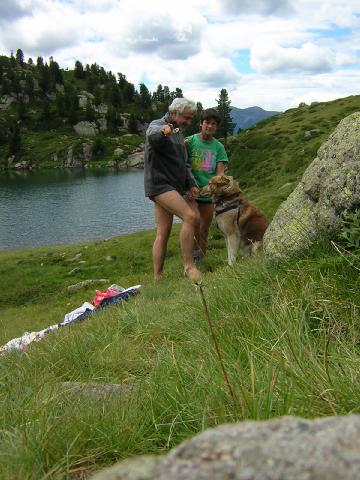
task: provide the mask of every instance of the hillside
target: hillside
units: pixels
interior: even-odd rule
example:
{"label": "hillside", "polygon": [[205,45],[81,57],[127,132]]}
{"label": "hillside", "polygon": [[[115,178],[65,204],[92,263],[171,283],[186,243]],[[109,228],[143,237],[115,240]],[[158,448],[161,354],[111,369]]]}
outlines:
{"label": "hillside", "polygon": [[[103,278],[126,287],[141,283],[141,294],[117,306],[108,307],[82,322],[50,334],[23,353],[13,353],[0,358],[0,438],[1,446],[0,471],[5,479],[85,479],[101,467],[138,454],[161,454],[198,432],[221,423],[250,419],[268,419],[284,415],[311,417],[359,413],[360,357],[359,345],[360,253],[358,248],[349,256],[332,249],[322,249],[288,264],[271,265],[260,256],[238,261],[234,268],[227,267],[224,240],[215,227],[211,231],[207,258],[204,265],[204,293],[235,398],[229,395],[214,348],[199,294],[182,275],[177,224],[170,238],[164,281],[154,284],[151,272],[151,247],[155,232],[150,231],[86,244],[59,246],[0,253],[0,275],[5,289],[0,301],[0,345],[26,331],[39,330],[62,320],[65,313],[92,299],[96,288],[104,289],[102,283],[69,293],[67,286],[86,279]],[[239,178],[247,195],[271,217],[280,202],[294,186],[320,144],[343,116],[359,108],[359,96],[290,110],[229,138],[232,172]],[[120,394],[106,394],[108,387],[122,389]],[[75,383],[82,391],[69,389]]]}
{"label": "hillside", "polygon": [[180,87],[170,92],[169,87],[160,85],[151,93],[143,83],[137,87],[128,81],[123,73],[113,73],[96,64],[84,65],[77,60],[73,70],[61,69],[52,57],[45,63],[42,57],[25,62],[22,52],[18,49],[16,57],[0,56],[0,169],[13,168],[49,168],[81,166],[101,166],[126,167],[128,156],[141,148],[145,126],[152,119],[163,115],[174,98],[183,96]]}
{"label": "hillside", "polygon": [[[123,73],[113,73],[96,64],[84,65],[79,61],[75,62],[74,69],[61,69],[52,56],[47,63],[41,58],[24,60],[22,50],[18,50],[15,57],[0,56],[0,171],[6,169],[23,169],[77,167],[91,166],[96,167],[126,168],[130,166],[141,166],[141,161],[136,154],[142,149],[144,131],[148,122],[163,115],[174,98],[182,96],[182,91],[179,87],[172,91],[165,85],[158,85],[156,91],[150,92],[145,84],[141,83],[138,88],[128,80]],[[237,127],[245,128],[277,112],[267,112],[258,107],[243,109],[232,107],[232,114]],[[186,129],[186,134],[192,134],[198,131],[200,113],[203,107],[198,102],[197,111],[191,126]]]}
{"label": "hillside", "polygon": [[234,133],[236,133],[240,130],[248,128],[262,120],[271,117],[280,113],[281,112],[275,111],[269,111],[265,110],[257,106],[242,109],[235,107],[231,107],[231,117],[235,125],[234,128]]}
{"label": "hillside", "polygon": [[295,187],[307,165],[316,157],[316,153],[321,144],[326,140],[342,118],[360,109],[360,96],[351,96],[332,101],[315,103],[290,109],[280,114],[264,120],[228,139],[228,145],[230,156],[230,171],[238,179],[241,186],[250,193],[251,198],[272,217],[279,203],[284,200]]}

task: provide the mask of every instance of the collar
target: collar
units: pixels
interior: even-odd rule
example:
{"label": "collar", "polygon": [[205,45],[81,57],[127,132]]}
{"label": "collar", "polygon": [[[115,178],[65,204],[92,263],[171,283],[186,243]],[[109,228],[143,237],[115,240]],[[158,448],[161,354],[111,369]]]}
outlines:
{"label": "collar", "polygon": [[239,209],[240,211],[240,206],[238,205],[232,205],[225,207],[220,206],[222,205],[216,205],[215,208],[215,216],[219,215],[219,214],[235,209]]}

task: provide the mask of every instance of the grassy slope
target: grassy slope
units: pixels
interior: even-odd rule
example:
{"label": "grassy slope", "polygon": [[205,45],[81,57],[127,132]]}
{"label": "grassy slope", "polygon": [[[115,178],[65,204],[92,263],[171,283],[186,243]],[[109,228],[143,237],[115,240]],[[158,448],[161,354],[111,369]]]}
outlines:
{"label": "grassy slope", "polygon": [[[316,157],[316,153],[321,144],[326,140],[342,118],[360,109],[360,96],[352,96],[329,102],[320,102],[310,107],[304,108],[295,108],[288,110],[282,114],[260,122],[251,128],[243,131],[238,136],[230,138],[231,161],[230,165],[232,173],[238,178],[245,191],[249,191],[251,199],[271,217],[277,208],[280,202],[287,198],[301,177],[305,167]],[[310,136],[306,137],[304,132],[315,130]]]}
{"label": "grassy slope", "polygon": [[[61,320],[63,315],[94,295],[94,286],[69,295],[67,285],[89,278],[107,278],[126,287],[140,282],[143,286],[141,294],[125,303],[104,310],[83,322],[51,334],[22,354],[14,354],[1,358],[0,413],[0,471],[3,478],[73,478],[121,458],[141,453],[161,453],[198,431],[221,422],[245,419],[263,419],[285,414],[301,415],[307,417],[358,412],[360,351],[359,311],[360,295],[358,271],[348,263],[348,259],[329,252],[314,252],[313,257],[277,267],[264,262],[261,257],[238,262],[235,268],[226,267],[224,243],[214,227],[211,236],[204,290],[236,398],[235,405],[227,393],[208,330],[199,295],[182,275],[178,248],[178,225],[171,237],[165,280],[159,284],[152,283],[150,251],[154,233],[150,231],[85,245],[61,246],[1,253],[0,274],[6,286],[1,299],[0,344],[26,330],[37,330]],[[237,144],[232,161],[232,169],[240,176],[250,198],[257,198],[270,216],[280,200],[279,187],[298,177],[310,158],[294,172],[287,172],[285,158],[278,151],[269,165],[266,159],[273,155],[273,148],[256,152],[265,172],[255,185],[250,183],[257,164],[244,170],[235,160],[238,156],[245,159],[244,135],[266,135],[266,129],[280,128],[268,121],[233,140]],[[104,401],[66,394],[58,385],[65,381],[125,383],[135,382],[130,398],[114,397]],[[78,265],[82,271],[72,276],[67,273]],[[298,132],[299,144],[295,151],[302,148],[303,136]],[[82,253],[81,259],[70,261],[78,253]],[[117,258],[111,261],[104,260],[109,254]],[[293,143],[288,133],[288,146]]]}

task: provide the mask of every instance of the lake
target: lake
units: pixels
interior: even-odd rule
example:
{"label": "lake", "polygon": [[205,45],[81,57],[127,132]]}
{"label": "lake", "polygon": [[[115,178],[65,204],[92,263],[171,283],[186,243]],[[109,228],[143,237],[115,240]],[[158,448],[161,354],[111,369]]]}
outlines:
{"label": "lake", "polygon": [[104,170],[72,170],[46,170],[34,172],[11,172],[0,175],[0,250],[21,247],[28,247],[52,244],[73,243],[94,240],[154,228],[153,203],[144,196],[142,170],[119,172]]}

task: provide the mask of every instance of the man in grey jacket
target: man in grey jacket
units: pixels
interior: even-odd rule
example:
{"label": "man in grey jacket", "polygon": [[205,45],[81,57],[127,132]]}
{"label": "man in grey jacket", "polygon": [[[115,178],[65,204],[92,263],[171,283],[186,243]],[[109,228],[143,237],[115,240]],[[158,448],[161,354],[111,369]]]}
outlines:
{"label": "man in grey jacket", "polygon": [[183,98],[176,98],[169,107],[169,112],[162,118],[151,122],[146,133],[144,169],[144,179],[145,193],[155,204],[155,218],[157,229],[156,237],[152,251],[153,258],[154,278],[158,281],[162,275],[166,252],[167,244],[170,235],[173,222],[173,215],[178,216],[182,221],[180,236],[180,242],[184,265],[184,273],[196,282],[200,280],[201,276],[194,263],[192,254],[194,243],[194,234],[199,222],[199,215],[195,199],[199,195],[199,190],[190,169],[187,165],[187,152],[181,127],[191,123],[196,106],[193,101]]}

